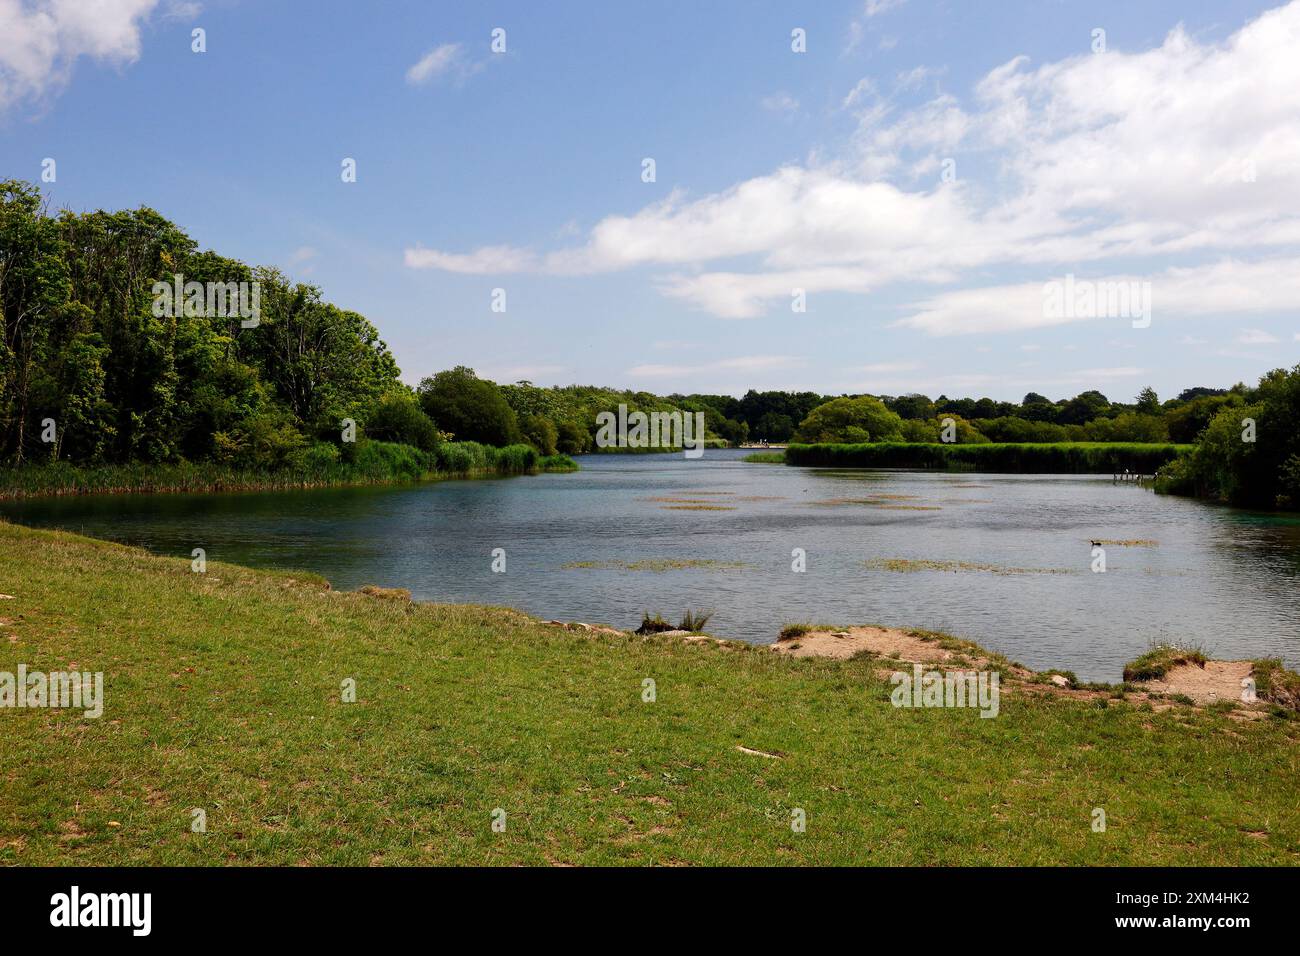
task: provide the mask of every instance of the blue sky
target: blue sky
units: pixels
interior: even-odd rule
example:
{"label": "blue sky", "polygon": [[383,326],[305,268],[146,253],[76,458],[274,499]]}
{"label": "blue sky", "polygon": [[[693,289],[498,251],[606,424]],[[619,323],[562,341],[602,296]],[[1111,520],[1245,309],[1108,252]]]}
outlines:
{"label": "blue sky", "polygon": [[[1122,401],[1149,383],[1165,398],[1190,385],[1226,386],[1299,359],[1300,308],[1300,3],[967,3],[900,0],[781,2],[330,3],[105,0],[89,12],[63,0],[0,0],[0,176],[40,180],[43,158],[56,159],[57,181],[45,185],[54,205],[80,209],[154,206],[208,248],[318,284],[328,300],[368,315],[394,351],[407,381],[462,363],[499,380],[739,393],[750,387],[1019,398],[1032,389],[1057,398],[1095,387]],[[1150,282],[1150,326],[1117,314],[1051,319],[1042,307],[1044,284],[1072,275],[1082,282]],[[357,160],[357,182],[340,180],[344,157]],[[191,52],[193,28],[206,30],[206,53]],[[506,312],[491,311],[494,288],[506,290]],[[806,31],[806,53],[791,50],[793,29]],[[505,30],[505,53],[490,50],[493,29]],[[644,158],[655,159],[655,182],[642,181]],[[791,309],[801,288],[807,311]]]}

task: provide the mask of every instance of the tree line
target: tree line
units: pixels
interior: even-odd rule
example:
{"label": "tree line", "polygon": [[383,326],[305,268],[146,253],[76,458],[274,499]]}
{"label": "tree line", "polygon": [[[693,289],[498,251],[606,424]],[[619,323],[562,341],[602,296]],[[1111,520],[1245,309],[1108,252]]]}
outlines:
{"label": "tree line", "polygon": [[[403,444],[428,452],[451,440],[501,447],[526,443],[543,455],[594,452],[598,414],[626,405],[630,412],[702,412],[712,444],[883,441],[980,443],[1089,441],[1189,443],[1200,439],[1204,450],[1173,484],[1231,500],[1275,498],[1300,471],[1283,436],[1294,434],[1294,373],[1277,372],[1254,388],[1192,388],[1165,402],[1147,387],[1131,402],[1114,402],[1096,390],[1053,400],[1032,391],[1019,402],[923,395],[823,395],[809,391],[751,390],[744,395],[669,394],[580,385],[540,387],[526,381],[498,385],[461,366],[429,376],[413,389],[401,382],[396,359],[365,316],[326,302],[317,287],[206,250],[153,209],[51,213],[36,186],[12,179],[0,185],[0,457],[11,465],[56,461],[83,463],[215,462],[227,467],[272,470],[312,460],[330,462],[354,454],[358,440]],[[255,323],[230,310],[158,308],[159,289],[178,286],[182,280],[200,287],[257,284],[259,312]],[[1230,423],[1258,411],[1260,440],[1244,449],[1228,443]]]}

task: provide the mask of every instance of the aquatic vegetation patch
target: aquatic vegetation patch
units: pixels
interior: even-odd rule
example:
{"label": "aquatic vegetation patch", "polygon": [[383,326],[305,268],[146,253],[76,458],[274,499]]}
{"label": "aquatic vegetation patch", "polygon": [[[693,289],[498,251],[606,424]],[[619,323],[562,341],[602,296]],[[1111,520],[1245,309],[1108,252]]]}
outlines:
{"label": "aquatic vegetation patch", "polygon": [[882,495],[865,498],[836,498],[816,500],[808,503],[815,506],[841,506],[852,505],[873,507],[885,510],[933,511],[942,510],[940,506],[932,505],[922,505],[898,504],[895,499],[914,496],[886,496]]}
{"label": "aquatic vegetation patch", "polygon": [[707,511],[734,511],[739,509],[729,506],[702,504],[680,504],[676,505],[665,505],[663,510]]}
{"label": "aquatic vegetation patch", "polygon": [[1093,545],[1124,547],[1158,547],[1160,543],[1156,540],[1150,539],[1089,539]]}
{"label": "aquatic vegetation patch", "polygon": [[863,562],[866,567],[875,570],[883,570],[901,573],[912,573],[926,571],[989,573],[1003,575],[1041,574],[1068,574],[1073,572],[1068,569],[1036,568],[1020,568],[964,561],[886,558],[878,558]]}
{"label": "aquatic vegetation patch", "polygon": [[700,559],[646,559],[634,562],[614,561],[584,561],[570,562],[561,566],[565,569],[590,569],[663,572],[674,570],[693,569],[722,570],[734,570],[748,567],[746,563]]}

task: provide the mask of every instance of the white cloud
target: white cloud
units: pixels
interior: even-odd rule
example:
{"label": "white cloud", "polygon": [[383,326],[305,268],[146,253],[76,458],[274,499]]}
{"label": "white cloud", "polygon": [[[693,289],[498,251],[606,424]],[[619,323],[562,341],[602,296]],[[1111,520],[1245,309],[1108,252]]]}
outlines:
{"label": "white cloud", "polygon": [[1245,345],[1258,345],[1275,344],[1280,341],[1277,337],[1263,330],[1257,329],[1245,329],[1236,337],[1235,343]]}
{"label": "white cloud", "polygon": [[98,0],[92,3],[85,0],[0,0],[0,111],[22,102],[37,101],[59,92],[70,80],[76,61],[82,57],[114,64],[128,64],[139,58],[141,50],[140,27],[157,6],[158,0]]}
{"label": "white cloud", "polygon": [[446,253],[420,247],[406,249],[404,253],[405,265],[411,268],[422,269],[434,268],[459,274],[476,274],[506,273],[530,271],[536,267],[537,262],[534,254],[526,250],[504,245],[483,247],[471,253],[465,254]]}
{"label": "white cloud", "polygon": [[[1086,54],[1032,68],[1023,56],[991,69],[964,100],[947,93],[902,112],[861,81],[844,99],[858,111],[858,130],[839,156],[781,168],[696,199],[679,191],[630,215],[613,214],[598,221],[582,244],[538,254],[497,246],[467,254],[422,251],[418,263],[464,271],[480,257],[556,274],[599,273],[644,266],[670,268],[655,280],[664,294],[724,318],[747,318],[784,306],[795,289],[804,289],[814,311],[817,292],[868,294],[897,283],[924,283],[947,289],[920,300],[902,324],[934,334],[1028,329],[1063,322],[1043,318],[1042,282],[1072,271],[1122,278],[1137,258],[1157,261],[1153,274],[1127,276],[1153,281],[1156,322],[1164,315],[1256,312],[1300,307],[1294,259],[1273,258],[1300,247],[1300,56],[1300,0],[1261,15],[1221,43],[1200,43],[1177,26],[1157,48],[1133,53]],[[1036,280],[990,287],[962,287],[997,268]],[[957,156],[956,182],[941,182],[942,161]]]}
{"label": "white cloud", "polygon": [[866,0],[864,7],[863,13],[865,17],[870,18],[899,7],[906,3],[906,0]]}
{"label": "white cloud", "polygon": [[[1263,313],[1293,308],[1300,300],[1300,259],[1287,258],[1244,263],[1228,259],[1209,266],[1193,268],[1172,268],[1154,276],[1110,275],[1082,281],[1114,283],[1151,282],[1151,322],[1156,323],[1172,318],[1234,313]],[[1092,317],[1052,314],[1045,307],[1046,282],[970,288],[939,294],[919,304],[917,311],[893,324],[916,329],[935,336],[1025,330],[1085,321],[1128,324],[1131,319],[1117,315]]]}
{"label": "white cloud", "polygon": [[788,93],[782,91],[765,97],[761,101],[762,107],[769,111],[781,114],[793,114],[799,110],[799,101]]}
{"label": "white cloud", "polygon": [[471,63],[466,59],[462,43],[444,43],[432,49],[408,69],[405,76],[408,84],[414,86],[425,85],[436,79],[453,73],[461,80],[482,69],[482,63]]}

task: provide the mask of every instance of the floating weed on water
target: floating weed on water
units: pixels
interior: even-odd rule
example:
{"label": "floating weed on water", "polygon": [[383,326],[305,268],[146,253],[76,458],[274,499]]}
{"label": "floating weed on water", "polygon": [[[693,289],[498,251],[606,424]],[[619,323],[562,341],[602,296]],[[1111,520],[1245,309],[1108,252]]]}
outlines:
{"label": "floating weed on water", "polygon": [[729,506],[702,504],[677,504],[664,506],[664,510],[708,511],[732,511],[739,509]]}
{"label": "floating weed on water", "polygon": [[570,562],[563,565],[563,569],[594,569],[661,572],[684,569],[703,569],[720,570],[744,568],[748,566],[742,562],[733,562],[702,559],[647,559],[635,562],[613,561],[588,561]]}
{"label": "floating weed on water", "polygon": [[1151,539],[1090,539],[1090,542],[1095,545],[1126,547],[1159,547],[1159,541]]}
{"label": "floating weed on water", "polygon": [[935,511],[942,509],[938,506],[926,505],[898,504],[897,500],[901,498],[914,498],[915,496],[882,495],[865,498],[836,498],[816,500],[808,503],[815,506],[839,506],[852,505],[873,507],[885,510]]}
{"label": "floating weed on water", "polygon": [[963,561],[928,560],[916,559],[890,559],[878,558],[863,562],[865,566],[871,569],[903,573],[911,573],[925,571],[962,572],[977,572],[1004,575],[1037,574],[1067,574],[1072,572],[1067,569],[1035,568],[1019,568]]}

